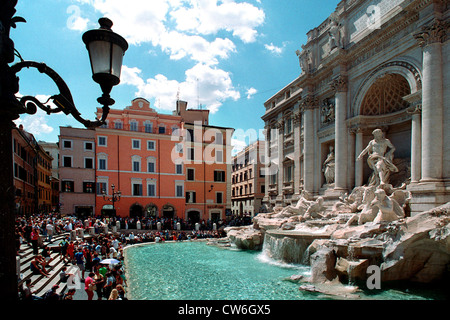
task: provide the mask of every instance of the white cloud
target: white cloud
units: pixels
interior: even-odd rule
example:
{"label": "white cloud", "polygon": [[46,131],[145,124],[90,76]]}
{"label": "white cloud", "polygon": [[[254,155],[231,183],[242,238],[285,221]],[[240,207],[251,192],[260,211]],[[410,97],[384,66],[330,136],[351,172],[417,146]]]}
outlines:
{"label": "white cloud", "polygon": [[231,152],[232,156],[234,156],[246,148],[247,144],[246,142],[238,139],[232,138],[231,141],[232,150]]}
{"label": "white cloud", "polygon": [[229,73],[225,71],[206,64],[199,63],[184,73],[186,77],[184,81],[170,80],[166,76],[159,74],[152,78],[144,80],[141,75],[141,70],[137,68],[130,68],[124,65],[122,73],[122,84],[132,85],[137,87],[136,95],[148,99],[155,99],[158,109],[169,111],[174,110],[176,100],[177,92],[180,91],[180,99],[188,102],[191,108],[196,108],[198,104],[203,105],[213,113],[217,111],[224,101],[230,99],[236,100],[240,98],[240,93],[234,89]]}
{"label": "white cloud", "polygon": [[284,48],[284,44],[283,47],[277,47],[272,43],[270,44],[265,44],[265,48],[270,52],[276,55],[280,55],[283,52]]}
{"label": "white cloud", "polygon": [[[126,38],[130,45],[139,45],[143,43],[151,43],[154,47],[158,47],[173,60],[187,59],[195,64],[185,71],[185,81],[170,80],[161,73],[145,80],[139,67],[123,67],[121,82],[138,88],[136,94],[149,99],[153,97],[164,111],[174,109],[177,91],[180,90],[180,98],[189,102],[192,108],[199,103],[207,107],[212,113],[217,111],[224,101],[231,99],[236,100],[240,98],[240,93],[234,89],[230,73],[220,68],[220,61],[230,58],[237,50],[234,37],[240,39],[244,44],[255,41],[258,34],[257,28],[263,24],[265,17],[264,11],[251,3],[232,0],[126,0],[76,0],[84,10],[89,6],[113,21],[113,30]],[[81,26],[82,21],[74,20],[74,29],[76,21]],[[73,13],[81,17],[81,11]]]}
{"label": "white cloud", "polygon": [[195,61],[207,64],[218,64],[217,56],[218,57],[225,59],[229,57],[229,52],[236,52],[234,43],[228,39],[216,38],[214,41],[210,42],[200,36],[183,34],[175,31],[171,31],[162,38],[160,44],[162,49],[170,55],[171,59],[179,60],[187,56]]}
{"label": "white cloud", "polygon": [[252,87],[253,88],[251,88],[246,91],[247,99],[251,99],[252,96],[258,92],[257,89],[256,89]]}
{"label": "white cloud", "polygon": [[221,30],[225,30],[230,32],[246,43],[255,41],[257,33],[255,28],[259,26],[264,22],[265,16],[264,11],[248,3],[237,3],[233,1],[225,1],[221,2],[209,0],[188,0],[189,6],[185,6],[177,8],[170,14],[177,24],[177,30],[186,31],[205,35],[214,34]]}

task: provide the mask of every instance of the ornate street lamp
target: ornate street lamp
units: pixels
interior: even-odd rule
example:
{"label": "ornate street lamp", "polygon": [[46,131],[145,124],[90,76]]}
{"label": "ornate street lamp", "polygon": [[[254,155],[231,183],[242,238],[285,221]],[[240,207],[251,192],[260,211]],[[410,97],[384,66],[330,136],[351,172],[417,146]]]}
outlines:
{"label": "ornate street lamp", "polygon": [[[62,78],[52,69],[45,64],[32,61],[24,61],[20,55],[14,47],[14,43],[10,38],[10,29],[16,27],[17,22],[27,22],[22,17],[15,17],[17,0],[1,0],[0,5],[0,169],[0,288],[0,301],[13,301],[18,299],[18,280],[16,272],[16,265],[14,199],[15,193],[13,171],[12,138],[12,130],[15,126],[13,120],[17,119],[22,113],[35,114],[38,106],[49,114],[60,112],[71,115],[78,121],[88,128],[98,127],[105,123],[109,110],[109,106],[115,103],[109,95],[113,86],[119,83],[123,56],[128,47],[126,40],[111,30],[112,22],[106,18],[100,18],[100,29],[87,31],[82,37],[89,54],[94,81],[100,84],[102,95],[97,100],[103,107],[102,117],[93,121],[83,119],[74,104],[70,90]],[[17,75],[23,68],[34,68],[51,78],[57,86],[59,93],[52,96],[44,103],[31,96],[15,97],[19,90],[19,79]],[[12,66],[8,65],[14,62],[15,56],[19,57],[20,61]],[[51,100],[55,106],[48,105]]]}
{"label": "ornate street lamp", "polygon": [[111,185],[112,193],[111,197],[108,197],[108,196],[105,189],[102,190],[102,194],[103,198],[104,201],[108,201],[112,202],[113,209],[115,215],[115,202],[120,201],[121,193],[121,191],[115,191],[115,185],[113,184]]}
{"label": "ornate street lamp", "polygon": [[93,122],[82,118],[75,106],[73,100],[71,93],[67,85],[61,77],[52,69],[45,64],[32,61],[21,61],[11,67],[11,72],[15,75],[24,68],[34,68],[50,77],[55,83],[60,92],[50,97],[45,104],[52,100],[57,107],[52,109],[50,105],[46,105],[32,96],[23,96],[16,104],[17,118],[20,113],[35,114],[38,106],[49,114],[61,112],[72,115],[77,120],[88,128],[92,128],[100,126],[105,123],[109,110],[109,106],[116,102],[109,95],[113,86],[119,84],[123,57],[128,45],[125,39],[111,30],[112,21],[107,18],[99,18],[100,29],[86,31],[82,38],[89,53],[90,61],[93,74],[92,79],[99,84],[103,93],[97,100],[103,107],[103,111],[101,119],[97,119]]}

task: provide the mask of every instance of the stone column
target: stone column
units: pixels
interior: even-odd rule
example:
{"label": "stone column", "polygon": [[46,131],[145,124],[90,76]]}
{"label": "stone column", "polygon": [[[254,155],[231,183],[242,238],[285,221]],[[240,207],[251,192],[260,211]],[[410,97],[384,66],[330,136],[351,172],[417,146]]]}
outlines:
{"label": "stone column", "polygon": [[269,186],[270,182],[269,167],[271,157],[270,156],[270,138],[269,140],[270,130],[271,130],[269,125],[265,125],[265,150],[264,157],[265,161],[264,166],[265,174],[264,178],[265,186],[265,194],[263,200],[263,202],[268,204],[269,200],[270,200],[269,193]]}
{"label": "stone column", "polygon": [[293,124],[294,126],[294,194],[300,194],[300,183],[301,175],[300,177],[301,172],[300,167],[300,158],[301,154],[300,145],[301,147],[300,138],[301,113],[299,112],[298,112],[294,114]]}
{"label": "stone column", "polygon": [[304,189],[312,194],[314,191],[314,130],[314,116],[313,112],[317,104],[317,100],[311,96],[307,96],[302,103],[302,107],[304,111],[303,115],[304,117]]}
{"label": "stone column", "polygon": [[277,143],[278,155],[278,177],[277,183],[278,189],[277,202],[283,200],[283,184],[284,178],[283,157],[283,146],[284,120],[280,119],[277,124],[278,139]]}
{"label": "stone column", "polygon": [[356,161],[356,159],[363,149],[363,133],[361,128],[356,128],[355,133],[356,131],[355,146],[355,158],[353,159],[355,164],[355,187],[364,185],[363,184],[363,161]]}
{"label": "stone column", "polygon": [[415,35],[419,44],[423,49],[423,60],[422,101],[422,166],[421,171],[422,177],[421,182],[434,181],[438,181],[442,180],[443,166],[443,90],[442,43],[445,37],[445,28],[444,23],[435,19],[431,25],[423,27],[421,32]]}
{"label": "stone column", "polygon": [[411,133],[411,183],[416,183],[420,181],[421,175],[421,105],[414,105],[407,109],[407,113],[412,114]]}
{"label": "stone column", "polygon": [[347,113],[347,81],[345,77],[339,76],[330,83],[335,93],[335,143],[335,189],[346,191],[348,189],[347,182],[347,164],[348,132],[346,123]]}
{"label": "stone column", "polygon": [[355,184],[355,142],[356,138],[355,137],[355,133],[356,133],[354,129],[350,129],[348,135],[348,165],[347,169],[348,175],[347,184],[348,188],[352,189],[352,188]]}

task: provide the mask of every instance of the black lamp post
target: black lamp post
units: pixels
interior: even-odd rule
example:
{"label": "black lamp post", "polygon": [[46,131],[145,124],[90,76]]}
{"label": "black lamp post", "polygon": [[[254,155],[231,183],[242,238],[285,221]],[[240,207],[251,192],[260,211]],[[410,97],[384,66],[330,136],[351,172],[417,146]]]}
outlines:
{"label": "black lamp post", "polygon": [[114,214],[116,213],[115,208],[115,202],[120,201],[121,193],[121,191],[115,191],[115,185],[113,184],[111,185],[112,193],[111,197],[108,197],[107,193],[106,195],[106,191],[104,188],[102,191],[103,200],[112,202],[112,203]]}
{"label": "black lamp post", "polygon": [[[100,84],[103,94],[97,101],[103,105],[103,113],[101,118],[91,121],[83,119],[74,104],[70,90],[62,78],[52,69],[43,63],[31,61],[24,61],[14,48],[14,44],[10,37],[10,31],[11,27],[15,28],[17,22],[26,22],[24,18],[14,16],[17,0],[1,0],[0,5],[0,289],[0,300],[5,301],[13,301],[18,299],[18,280],[16,274],[16,262],[14,200],[15,193],[13,175],[12,129],[16,125],[12,122],[24,113],[35,114],[38,106],[49,114],[60,112],[71,115],[78,121],[88,128],[94,128],[103,124],[107,117],[110,105],[114,104],[114,100],[109,95],[113,86],[119,83],[123,56],[128,47],[126,40],[111,30],[112,22],[106,18],[99,19],[100,29],[87,31],[83,36],[83,40],[88,50],[93,74],[93,80]],[[60,92],[52,96],[44,103],[31,96],[15,97],[19,90],[19,79],[17,75],[24,68],[35,68],[52,79]],[[21,61],[11,66],[14,61],[16,55]],[[47,104],[51,99],[56,108]]]}

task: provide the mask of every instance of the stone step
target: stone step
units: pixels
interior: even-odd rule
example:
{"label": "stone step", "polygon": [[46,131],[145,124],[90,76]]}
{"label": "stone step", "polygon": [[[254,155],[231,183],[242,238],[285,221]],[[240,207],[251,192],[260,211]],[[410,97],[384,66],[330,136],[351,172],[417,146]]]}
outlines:
{"label": "stone step", "polygon": [[[58,293],[62,293],[66,288],[66,284],[60,285],[60,281],[59,274],[65,264],[63,260],[61,260],[58,252],[52,252],[49,256],[53,259],[50,263],[51,268],[48,277],[41,275],[33,275],[30,269],[30,264],[34,256],[32,247],[25,243],[20,246],[19,258],[20,256],[20,276],[19,287],[27,279],[31,279],[31,283],[36,295],[41,296],[55,284],[59,285]],[[50,245],[63,239],[68,234],[60,234],[53,237],[52,242],[44,241],[42,245]],[[39,252],[43,249],[40,246]]]}

